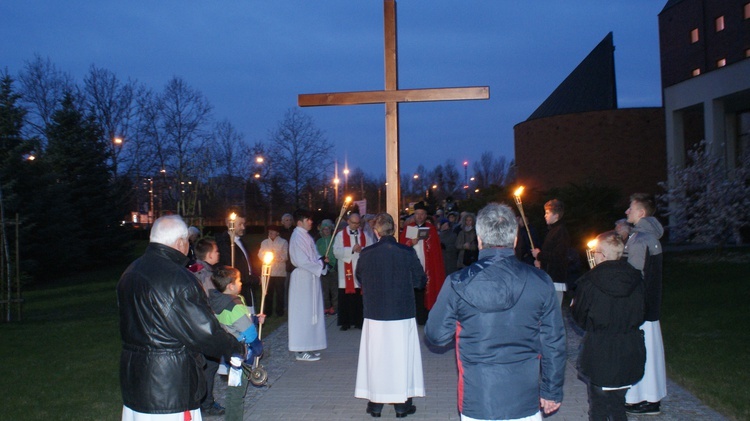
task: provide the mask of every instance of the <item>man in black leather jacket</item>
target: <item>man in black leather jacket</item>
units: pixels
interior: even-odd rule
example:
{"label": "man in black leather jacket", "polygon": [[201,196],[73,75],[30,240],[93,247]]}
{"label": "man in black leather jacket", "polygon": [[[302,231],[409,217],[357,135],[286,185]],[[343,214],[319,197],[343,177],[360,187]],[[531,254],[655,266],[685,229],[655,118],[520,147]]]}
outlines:
{"label": "man in black leather jacket", "polygon": [[127,268],[117,285],[117,298],[119,310],[122,347],[120,362],[120,380],[123,399],[123,420],[137,420],[147,418],[147,414],[178,414],[191,413],[194,419],[200,416],[200,402],[206,391],[202,368],[205,363],[204,355],[229,358],[232,354],[244,354],[244,346],[223,330],[210,308],[204,292],[194,276],[185,267],[189,245],[187,226],[177,215],[158,218],[152,227],[149,244],[144,254]]}

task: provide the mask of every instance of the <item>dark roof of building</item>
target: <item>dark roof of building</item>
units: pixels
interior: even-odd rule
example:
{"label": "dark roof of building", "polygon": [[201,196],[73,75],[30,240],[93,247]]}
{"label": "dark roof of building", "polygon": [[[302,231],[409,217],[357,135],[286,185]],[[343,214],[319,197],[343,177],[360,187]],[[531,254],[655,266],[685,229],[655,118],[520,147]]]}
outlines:
{"label": "dark roof of building", "polygon": [[662,12],[683,1],[684,0],[668,0],[664,7],[663,6]]}
{"label": "dark roof of building", "polygon": [[536,110],[530,116],[527,120],[581,112],[617,109],[617,101],[615,75],[613,35],[611,31],[605,37]]}

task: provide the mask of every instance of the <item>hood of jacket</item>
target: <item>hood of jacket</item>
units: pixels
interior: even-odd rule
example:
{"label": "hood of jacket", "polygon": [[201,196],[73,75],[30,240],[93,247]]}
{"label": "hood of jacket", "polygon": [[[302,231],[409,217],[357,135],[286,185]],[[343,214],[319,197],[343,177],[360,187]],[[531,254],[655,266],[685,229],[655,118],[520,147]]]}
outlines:
{"label": "hood of jacket", "polygon": [[526,281],[517,275],[510,265],[502,264],[494,264],[506,259],[515,259],[514,250],[510,248],[490,248],[480,250],[479,260],[470,266],[464,276],[455,277],[452,281],[452,286],[456,293],[468,303],[482,312],[498,312],[514,307],[526,285]]}
{"label": "hood of jacket", "polygon": [[588,278],[591,279],[592,285],[606,294],[612,297],[627,297],[631,295],[641,282],[640,272],[625,261],[619,260],[610,260],[599,263],[592,271],[592,275],[601,271],[606,272],[607,277],[597,276],[592,276]]}
{"label": "hood of jacket", "polygon": [[664,233],[664,229],[660,222],[654,217],[649,216],[641,218],[634,226],[634,232],[641,232],[648,233],[654,235],[656,239],[660,239]]}

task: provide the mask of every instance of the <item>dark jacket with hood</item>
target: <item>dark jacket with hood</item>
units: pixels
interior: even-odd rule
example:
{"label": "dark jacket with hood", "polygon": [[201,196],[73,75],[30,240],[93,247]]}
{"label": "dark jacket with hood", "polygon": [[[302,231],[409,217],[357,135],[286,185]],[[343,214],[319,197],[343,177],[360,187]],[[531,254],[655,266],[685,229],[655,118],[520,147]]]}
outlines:
{"label": "dark jacket with hood", "polygon": [[583,342],[583,348],[579,356],[579,372],[590,379],[591,383],[601,387],[620,387],[634,384],[643,377],[646,354],[643,333],[639,328],[644,320],[644,285],[639,271],[624,261],[603,261],[579,279],[572,309],[573,318],[586,332]]}
{"label": "dark jacket with hood", "polygon": [[558,402],[562,401],[566,359],[566,340],[561,311],[552,281],[544,272],[517,260],[513,248],[490,248],[481,250],[478,261],[448,277],[429,316],[425,329],[426,338],[433,344],[446,345],[455,337],[457,350],[458,378],[458,406],[461,413],[474,419],[514,419],[533,415],[539,411],[540,398]]}
{"label": "dark jacket with hood", "polygon": [[244,346],[222,328],[210,308],[205,293],[196,278],[185,268],[188,258],[176,249],[157,243],[149,243],[145,253],[128,267],[117,284],[117,299],[119,310],[122,351],[120,359],[120,382],[124,405],[135,411],[154,414],[176,413],[199,408],[201,400],[206,393],[206,385],[203,372],[205,361],[203,354],[217,358],[224,356],[228,359],[233,353],[244,354]]}

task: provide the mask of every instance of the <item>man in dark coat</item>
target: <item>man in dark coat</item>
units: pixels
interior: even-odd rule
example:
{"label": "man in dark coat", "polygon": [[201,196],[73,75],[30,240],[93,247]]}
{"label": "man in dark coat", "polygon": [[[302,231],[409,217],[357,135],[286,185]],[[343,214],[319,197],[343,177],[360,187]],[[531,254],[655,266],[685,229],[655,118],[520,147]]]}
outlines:
{"label": "man in dark coat", "polygon": [[545,203],[544,207],[545,211],[544,217],[548,225],[549,230],[540,249],[536,248],[532,250],[532,255],[536,259],[535,266],[545,271],[552,279],[554,283],[559,303],[562,304],[563,293],[568,289],[566,283],[568,271],[568,251],[570,247],[570,237],[562,219],[564,215],[564,203],[556,198]]}
{"label": "man in dark coat", "polygon": [[207,392],[202,368],[205,363],[203,354],[218,358],[224,356],[228,360],[232,354],[244,354],[244,346],[223,330],[210,308],[205,293],[196,279],[185,267],[189,245],[187,227],[180,217],[172,215],[159,218],[155,221],[150,234],[150,242],[144,254],[127,268],[117,284],[117,296],[122,344],[120,363],[120,385],[124,403],[122,420],[151,419],[148,414],[174,414],[183,417],[200,417],[200,400]]}
{"label": "man in dark coat", "polygon": [[388,213],[381,213],[375,219],[374,232],[380,241],[363,249],[359,258],[355,276],[360,281],[363,297],[363,311],[364,317],[355,390],[355,397],[368,399],[367,413],[379,418],[384,403],[393,403],[398,418],[416,412],[416,408],[412,403],[412,397],[425,396],[421,356],[416,317],[415,289],[424,287],[426,276],[414,249],[398,243],[394,237],[394,221]]}
{"label": "man in dark coat", "polygon": [[[230,230],[216,235],[216,241],[219,251],[219,265],[232,266],[240,271],[243,284],[241,294],[248,306],[252,308],[251,312],[255,315],[252,287],[258,285],[258,278],[252,275],[252,271],[250,263],[250,248],[246,245],[242,239],[245,233],[245,218],[237,215],[234,221],[227,217],[226,223],[228,228],[233,226],[234,230],[234,252],[232,253],[231,239]],[[234,255],[234,262],[232,262],[232,255]]]}
{"label": "man in dark coat", "polygon": [[598,236],[594,258],[597,265],[578,280],[572,311],[575,322],[586,331],[579,359],[579,372],[589,380],[589,416],[591,420],[628,421],[625,409],[625,395],[628,389],[643,377],[646,354],[643,332],[639,329],[644,320],[644,284],[639,271],[620,259],[625,246],[616,232],[611,231]]}
{"label": "man in dark coat", "polygon": [[456,339],[459,390],[458,409],[462,416],[483,420],[504,420],[528,417],[535,420],[542,420],[541,412],[549,414],[557,410],[562,402],[566,360],[566,339],[561,310],[556,298],[553,283],[549,276],[540,270],[520,262],[515,256],[513,248],[518,227],[513,210],[504,204],[490,203],[479,212],[476,226],[480,252],[478,261],[448,277],[429,316],[424,332],[427,340],[434,344],[443,346]]}

